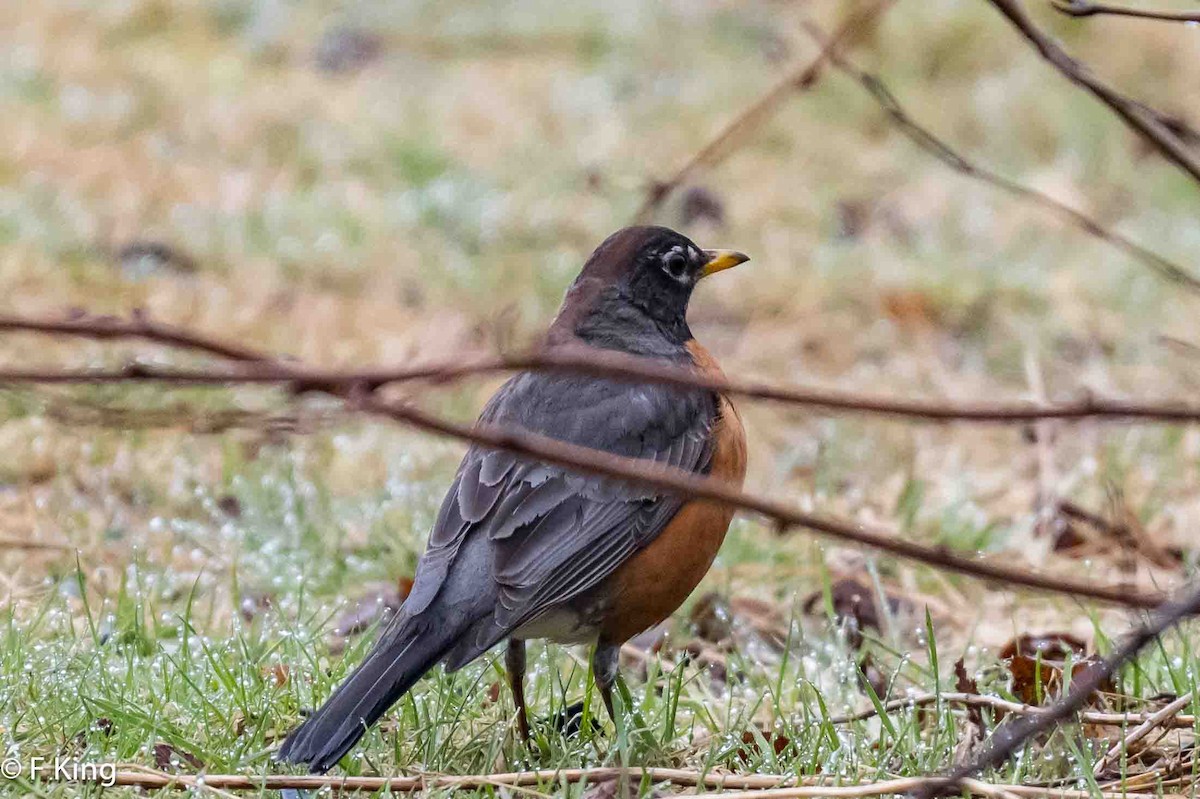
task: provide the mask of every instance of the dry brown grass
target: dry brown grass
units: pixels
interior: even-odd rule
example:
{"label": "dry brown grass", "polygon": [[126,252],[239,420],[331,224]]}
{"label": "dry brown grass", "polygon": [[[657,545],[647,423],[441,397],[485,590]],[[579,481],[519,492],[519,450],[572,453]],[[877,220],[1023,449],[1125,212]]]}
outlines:
{"label": "dry brown grass", "polygon": [[[590,247],[632,215],[650,178],[662,178],[789,64],[814,54],[798,23],[811,13],[831,27],[849,8],[837,2],[594,6],[577,12],[534,1],[501,12],[464,4],[334,9],[330,4],[132,2],[5,4],[0,9],[0,142],[0,306],[27,314],[131,309],[325,365],[367,365],[513,349],[534,340]],[[906,142],[849,79],[831,73],[810,93],[794,100],[701,184],[720,197],[727,221],[684,228],[702,242],[747,250],[754,262],[700,291],[691,314],[696,332],[732,375],[949,398],[1061,397],[1085,390],[1142,397],[1190,397],[1199,383],[1197,354],[1163,343],[1162,336],[1200,343],[1196,300],[1105,245],[946,169]],[[368,548],[352,578],[393,579],[408,569],[458,448],[359,421],[298,436],[236,431],[201,437],[182,429],[128,433],[69,424],[42,411],[42,395],[8,394],[0,422],[0,534],[79,546],[91,595],[111,598],[136,553],[150,568],[206,577],[209,631],[220,636],[241,599],[218,589],[233,571],[267,588],[261,538],[327,557]],[[744,408],[753,453],[749,486],[811,507],[895,525],[922,539],[1007,553],[1034,566],[1059,557],[1038,525],[1055,498],[1069,497],[1106,516],[1131,515],[1155,544],[1192,548],[1200,525],[1200,431],[1086,423],[1028,431],[831,418],[757,406]],[[1036,58],[986,3],[901,2],[854,54],[888,79],[914,116],[984,163],[1068,202],[1187,266],[1200,246],[1195,189]],[[1038,19],[1115,86],[1184,118],[1200,106],[1200,41],[1188,27],[1117,19],[1072,22],[1037,4]],[[1019,630],[1066,627],[1085,637],[1124,626],[1119,614],[1007,594],[871,560],[902,591],[939,597],[938,640],[946,650],[997,647]],[[817,587],[827,571],[863,574],[866,558],[742,524],[707,586],[789,603]],[[284,506],[265,500],[229,539],[213,503],[229,492],[249,503],[292,472],[329,507],[316,521],[338,527],[330,542],[314,543],[281,521]],[[0,548],[0,603],[31,615],[76,566],[69,552]],[[0,341],[6,364],[115,362],[147,348],[12,336]],[[323,35],[344,24],[378,35],[379,57],[347,74],[321,73],[312,56]],[[1098,578],[1165,586],[1193,566],[1164,570],[1133,554],[1104,549],[1075,565]],[[123,266],[114,254],[133,240],[165,241],[199,269]],[[480,381],[430,397],[435,406],[466,419],[495,384]],[[274,409],[271,395],[194,393],[201,404]],[[89,400],[162,404],[157,393],[89,392]],[[898,649],[917,648],[916,621],[888,640]],[[681,225],[677,201],[658,220]],[[328,601],[341,590],[333,577],[321,585]]]}

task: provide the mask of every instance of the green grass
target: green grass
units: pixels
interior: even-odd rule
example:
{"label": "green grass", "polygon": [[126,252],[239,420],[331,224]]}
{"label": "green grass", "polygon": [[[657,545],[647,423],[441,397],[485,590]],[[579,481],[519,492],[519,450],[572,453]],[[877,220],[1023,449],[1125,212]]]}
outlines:
{"label": "green grass", "polygon": [[[230,477],[204,486],[183,478],[173,516],[105,531],[105,549],[128,545],[130,558],[107,566],[63,560],[47,577],[38,599],[8,611],[0,635],[0,724],[23,758],[66,751],[93,761],[154,763],[154,746],[163,744],[202,761],[210,773],[279,771],[269,761],[273,741],[300,721],[300,710],[320,703],[363,655],[373,635],[355,636],[339,652],[330,647],[337,616],[370,585],[407,575],[453,460],[443,451],[428,474],[397,456],[382,488],[336,497],[322,479],[365,443],[348,434],[338,447],[300,446],[262,452],[251,463],[232,448],[219,469]],[[807,614],[798,596],[777,605],[787,631],[784,646],[769,645],[737,614],[724,676],[671,651],[693,634],[685,620],[674,623],[665,653],[650,657],[644,672],[626,668],[633,703],[620,731],[613,730],[588,688],[585,653],[555,646],[533,646],[527,685],[535,722],[535,747],[528,751],[514,739],[511,704],[498,660],[493,654],[451,676],[436,670],[386,716],[386,731],[373,730],[342,766],[346,774],[394,773],[414,769],[453,773],[610,765],[669,766],[826,777],[837,782],[926,773],[948,766],[964,726],[963,712],[947,706],[895,712],[881,720],[832,725],[826,719],[887,699],[953,688],[952,662],[962,655],[980,676],[980,690],[1011,698],[1004,669],[962,629],[960,612],[936,622],[923,607],[904,607],[863,645],[889,686],[883,698],[864,685],[839,625],[819,604]],[[1188,639],[1173,636],[1125,673],[1121,689],[1135,698],[1191,689],[1197,653]],[[1069,724],[1054,739],[994,776],[1005,781],[1037,781],[1084,773],[1099,744]],[[753,525],[738,524],[717,568],[722,572],[757,562],[786,566],[790,560],[752,545],[762,533]],[[586,698],[599,729],[591,734],[564,735],[551,721],[563,707]],[[39,786],[43,795],[78,795],[75,787]],[[829,571],[822,567],[809,584],[828,587]],[[770,594],[787,597],[788,583],[780,580]],[[178,755],[185,773],[197,770]],[[170,501],[147,495],[147,505]],[[416,441],[404,436],[400,453]]]}
{"label": "green grass", "polygon": [[[537,339],[590,248],[633,214],[649,181],[670,173],[791,63],[814,53],[798,25],[802,11],[835,26],[849,3],[705,5],[432,4],[198,3],[185,0],[80,3],[50,1],[0,7],[0,140],[0,304],[6,312],[57,314],[72,306],[125,315],[132,309],[326,366],[403,363],[518,349]],[[276,414],[287,403],[272,391],[119,389],[0,391],[0,537],[68,545],[49,549],[0,548],[0,748],[153,765],[159,743],[201,759],[208,771],[268,772],[270,747],[362,657],[371,632],[335,646],[331,629],[347,607],[410,575],[461,450],[385,424],[330,416],[329,402],[298,402],[299,430],[108,429],[103,407]],[[683,228],[704,246],[736,246],[755,260],[696,294],[691,326],[732,375],[901,395],[983,399],[1097,394],[1190,398],[1198,387],[1196,355],[1163,343],[1162,335],[1200,343],[1196,300],[1105,245],[947,169],[899,135],[854,83],[833,72],[786,104],[721,164],[696,179],[723,202],[725,225],[684,224],[676,197],[655,221]],[[494,657],[422,682],[344,764],[348,773],[455,772],[629,764],[825,776],[844,781],[923,773],[952,763],[965,716],[948,705],[840,726],[824,719],[873,706],[843,624],[804,602],[848,575],[906,601],[866,636],[867,664],[894,696],[951,689],[959,656],[986,692],[1009,695],[998,649],[1015,634],[1066,629],[1107,650],[1134,619],[1114,610],[1006,592],[740,520],[699,592],[766,603],[782,621],[786,646],[771,645],[739,614],[723,678],[681,652],[694,635],[687,607],[674,617],[665,651],[628,670],[632,705],[618,732],[590,699],[598,732],[570,737],[541,722],[534,752],[514,742],[510,701]],[[1056,572],[1147,587],[1176,584],[1194,574],[1200,441],[1194,429],[1080,425],[1057,428],[1039,447],[1024,430],[841,419],[741,402],[750,438],[750,489],[821,511],[888,525],[911,538]],[[1122,125],[1042,64],[986,3],[900,2],[853,56],[882,75],[909,113],[977,161],[1062,199],[1187,266],[1197,249],[1196,187],[1138,147]],[[1193,30],[1159,23],[1067,20],[1028,0],[1035,17],[1118,88],[1186,118],[1200,104]],[[1033,532],[1046,491],[1105,514],[1132,513],[1148,541],[1189,551],[1181,568],[1160,568],[1110,550],[1068,560]],[[1096,730],[1069,725],[994,776],[1018,782],[1064,777],[1088,790]],[[3,364],[91,366],[170,356],[141,345],[2,337]],[[528,690],[538,720],[588,696],[585,651],[533,646]],[[1120,689],[1138,700],[1192,688],[1197,655],[1190,626],[1124,672]],[[356,71],[321,73],[314,55],[329,32],[349,25],[379,36],[379,55]],[[197,272],[123,270],[113,255],[132,241],[161,241],[196,261]],[[422,395],[430,409],[470,420],[497,383],[486,379]],[[0,794],[75,797],[78,787],[0,782]]]}

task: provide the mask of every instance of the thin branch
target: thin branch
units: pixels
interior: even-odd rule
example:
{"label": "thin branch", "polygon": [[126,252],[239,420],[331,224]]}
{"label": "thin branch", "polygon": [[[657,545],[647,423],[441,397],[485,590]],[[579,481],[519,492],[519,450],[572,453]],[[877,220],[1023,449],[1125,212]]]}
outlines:
{"label": "thin branch", "polygon": [[1172,727],[1179,711],[1193,702],[1193,694],[1189,691],[1152,714],[1136,727],[1128,732],[1123,739],[1115,743],[1096,764],[1093,770],[1095,777],[1104,774],[1120,757],[1122,752],[1129,753],[1133,745],[1140,741],[1154,730]]}
{"label": "thin branch", "polygon": [[[817,786],[810,789],[789,787],[785,796],[870,796],[908,792],[929,796],[965,790],[988,796],[1031,795],[1018,793],[1019,786],[990,786],[970,779],[978,771],[1004,761],[1033,735],[1051,728],[1079,710],[1098,686],[1145,645],[1183,617],[1200,611],[1200,589],[1180,604],[1162,603],[1159,598],[1121,589],[1029,574],[1023,569],[980,562],[945,550],[918,545],[888,532],[845,520],[801,513],[775,501],[747,494],[723,481],[575,445],[522,430],[497,428],[489,425],[468,426],[434,416],[409,405],[385,402],[375,395],[376,385],[361,381],[311,387],[345,399],[349,407],[393,419],[419,429],[575,469],[754,511],[774,520],[779,530],[798,525],[833,538],[862,544],[906,558],[982,578],[1052,592],[1090,598],[1132,607],[1162,606],[1157,616],[1111,656],[1085,673],[1068,696],[1037,716],[1028,716],[994,734],[992,745],[977,759],[946,776],[895,780],[868,786]],[[216,789],[340,786],[360,790],[423,790],[432,786],[428,778],[284,778],[296,783],[270,784],[275,778],[224,777],[231,782],[214,782],[210,774],[204,781]],[[175,346],[231,353],[228,357],[247,362],[247,368],[279,370],[292,384],[304,383],[304,368],[275,361],[267,354],[206,341],[176,327],[160,331],[142,325],[136,335]],[[161,788],[187,784],[168,775],[128,770],[121,772],[119,784]],[[434,777],[446,787],[475,785],[481,777]],[[42,332],[68,332],[74,335],[96,335],[95,328],[84,329],[41,326]],[[126,335],[124,327],[109,325],[102,338]],[[487,785],[497,784],[499,775],[487,775]],[[550,779],[561,779],[561,772],[552,772]],[[722,782],[720,787],[734,787],[733,782]],[[1060,797],[1070,793],[1055,789]]]}
{"label": "thin branch", "polygon": [[783,101],[793,93],[806,91],[815,85],[835,49],[883,14],[894,0],[878,0],[862,12],[850,14],[812,61],[794,69],[725,125],[697,151],[668,179],[654,182],[649,188],[645,200],[635,215],[635,221],[646,221],[657,211],[670,195],[701,168],[714,166],[732,151],[734,143],[767,120]]}
{"label": "thin branch", "polygon": [[[774,521],[779,529],[802,527],[834,539],[856,543],[901,557],[980,578],[1054,593],[1082,597],[1129,607],[1152,608],[1161,603],[1163,597],[1061,577],[1032,574],[1026,568],[1005,566],[954,553],[945,548],[922,546],[882,528],[874,528],[852,521],[802,512],[775,500],[746,493],[724,481],[572,444],[522,430],[462,424],[427,413],[411,405],[383,401],[374,393],[377,386],[395,376],[377,375],[365,378],[362,373],[334,375],[307,369],[302,365],[271,360],[270,354],[243,349],[241,370],[221,374],[221,382],[282,382],[346,399],[349,407],[386,417],[425,431],[542,460],[571,469],[622,479],[689,497],[710,499],[744,510],[756,512]],[[708,386],[720,391],[723,381],[706,381],[688,373],[668,376],[661,382]],[[188,332],[180,328],[167,328],[163,338],[150,337],[155,341],[192,346]],[[593,369],[603,358],[576,359],[571,366]],[[637,380],[660,380],[663,372],[638,375]],[[214,380],[211,372],[193,372],[193,379]],[[70,335],[92,336],[93,330],[72,328]],[[425,378],[449,374],[451,370],[426,371]],[[120,328],[109,322],[105,334],[110,337]],[[136,379],[141,372],[135,369],[123,379]]]}
{"label": "thin branch", "polygon": [[422,430],[529,457],[564,467],[629,481],[692,498],[708,499],[768,517],[782,530],[798,526],[831,538],[859,544],[900,557],[975,577],[1060,594],[1083,597],[1128,607],[1153,608],[1162,603],[1162,595],[1149,595],[1121,588],[1096,585],[1093,581],[1038,575],[1022,567],[1010,567],[954,553],[947,548],[923,546],[884,529],[844,519],[797,511],[785,503],[741,491],[722,480],[570,444],[522,430],[482,425],[469,426],[435,416],[411,406],[384,402],[369,394],[351,398],[351,406],[399,421]]}
{"label": "thin branch", "polygon": [[196,332],[153,321],[142,312],[135,311],[129,320],[107,316],[92,316],[80,314],[74,318],[55,320],[0,315],[0,332],[35,332],[76,336],[98,339],[140,338],[182,349],[188,349],[238,361],[251,362],[263,360],[262,354],[238,345],[208,337]]}
{"label": "thin branch", "polygon": [[[910,777],[860,785],[828,787],[803,786],[752,791],[693,794],[693,799],[818,799],[822,797],[841,799],[918,793],[937,780],[932,777]],[[1108,799],[1191,799],[1185,795],[1175,794],[1132,793],[1116,791],[1089,791],[1037,786],[987,783],[978,780],[964,779],[960,787],[966,794],[995,799]]]}
{"label": "thin branch", "polygon": [[[864,71],[835,51],[830,58],[834,66],[860,83],[898,128],[915,144],[951,168],[965,175],[989,184],[1013,196],[1048,210],[1078,229],[1105,242],[1153,269],[1164,277],[1200,293],[1200,279],[1180,265],[1141,245],[1074,208],[1042,192],[1014,181],[968,158],[951,147],[947,142],[919,123],[905,110],[896,97],[878,75]],[[827,36],[819,26],[809,20],[802,25],[812,38],[819,43],[827,41]]]}
{"label": "thin branch", "polygon": [[1071,81],[1089,92],[1106,105],[1166,158],[1200,182],[1200,154],[1189,149],[1164,122],[1162,114],[1139,102],[1125,96],[1108,86],[1093,75],[1086,65],[1070,56],[1059,44],[1036,27],[1025,11],[1019,0],[988,0],[1030,43],[1042,56]]}
{"label": "thin branch", "polygon": [[[1101,398],[1086,394],[1074,400],[1047,404],[1028,402],[953,402],[933,400],[909,400],[830,389],[786,386],[706,376],[693,371],[619,353],[558,350],[481,359],[471,362],[459,360],[406,368],[370,368],[358,370],[317,369],[298,363],[267,360],[261,352],[242,351],[257,356],[236,367],[191,369],[132,363],[120,368],[75,370],[0,368],[0,383],[57,385],[148,381],[197,385],[282,384],[296,392],[317,391],[339,394],[357,386],[373,389],[389,384],[422,381],[444,383],[470,376],[519,371],[544,371],[585,374],[621,380],[708,389],[731,395],[829,411],[881,415],[935,422],[959,421],[1004,424],[1022,424],[1043,419],[1064,420],[1111,419],[1174,424],[1200,422],[1200,403],[1173,401],[1139,401]],[[79,323],[54,332],[86,337],[115,338],[121,329],[117,321],[107,321],[99,332]],[[43,320],[0,317],[0,330],[51,330],[56,323]],[[159,324],[170,333],[170,338],[153,338],[160,343],[187,338],[186,330]],[[148,337],[140,325],[133,325],[127,336]]]}
{"label": "thin branch", "polygon": [[1061,13],[1074,17],[1087,17],[1095,15],[1109,15],[1177,22],[1200,22],[1200,12],[1181,12],[1163,11],[1090,2],[1086,0],[1052,0],[1052,6]]}
{"label": "thin branch", "polygon": [[[838,785],[826,777],[797,777],[785,775],[743,775],[684,769],[599,767],[579,769],[546,770],[472,775],[421,774],[413,776],[367,777],[320,775],[263,775],[203,774],[203,784],[216,790],[255,791],[290,789],[318,791],[325,788],[337,792],[377,792],[412,793],[440,789],[475,789],[499,786],[520,786],[596,784],[621,780],[688,787],[745,790],[753,793],[698,794],[726,799],[816,799],[823,797],[850,799],[902,794],[919,790],[936,779],[927,777],[900,778],[861,784]],[[1170,794],[1101,792],[1016,785],[995,785],[966,779],[962,787],[974,795],[989,797],[1004,793],[1029,799],[1160,799]],[[122,767],[114,773],[114,785],[155,790],[167,788],[188,789],[196,787],[200,778],[186,775],[173,775],[142,768]],[[72,784],[105,782],[99,771],[96,779]],[[46,771],[40,778],[53,783],[55,776]]]}
{"label": "thin branch", "polygon": [[[587,769],[542,770],[476,775],[419,774],[414,776],[366,777],[319,775],[251,775],[205,774],[204,784],[217,789],[251,791],[278,790],[286,788],[317,791],[324,788],[347,793],[357,791],[423,792],[440,788],[470,789],[497,786],[527,786],[586,783],[593,784],[624,778],[639,780],[645,777],[655,782],[693,787],[749,789],[777,787],[795,782],[795,778],[784,775],[735,775],[683,769],[598,767]],[[123,765],[115,774],[115,785],[152,789],[192,787],[195,777],[152,772],[142,768],[134,768]],[[42,779],[51,778],[47,772]]]}
{"label": "thin branch", "polygon": [[957,793],[965,780],[987,769],[998,767],[1023,748],[1029,740],[1056,727],[1082,709],[1098,689],[1145,647],[1184,618],[1200,613],[1200,588],[1194,588],[1178,601],[1166,602],[1144,623],[1137,628],[1112,654],[1086,669],[1073,680],[1068,694],[1047,708],[1046,712],[1037,716],[1027,716],[1010,725],[996,730],[988,747],[973,760],[951,771],[949,775],[917,792],[920,799]]}
{"label": "thin branch", "polygon": [[[888,713],[942,703],[971,707],[988,708],[1009,714],[1035,716],[1046,713],[1048,708],[1015,702],[991,695],[948,692],[923,694],[889,701],[881,706]],[[1197,717],[1190,715],[1177,715],[1178,708],[1164,716],[1164,708],[1152,713],[1109,713],[1094,711],[1085,711],[1079,714],[1079,720],[1083,723],[1101,726],[1124,726],[1142,724],[1156,719],[1160,726],[1182,729],[1189,729],[1195,726]],[[841,725],[870,719],[879,715],[879,709],[872,707],[857,713],[831,717],[826,721],[830,724]]]}

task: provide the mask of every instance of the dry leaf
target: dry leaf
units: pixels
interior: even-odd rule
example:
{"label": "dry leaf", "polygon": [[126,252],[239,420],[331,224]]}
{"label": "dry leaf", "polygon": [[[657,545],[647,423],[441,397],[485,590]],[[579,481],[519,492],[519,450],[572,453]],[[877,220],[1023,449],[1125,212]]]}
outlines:
{"label": "dry leaf", "polygon": [[739,747],[736,754],[740,761],[744,764],[760,760],[762,756],[762,745],[764,741],[769,745],[777,757],[783,754],[791,744],[791,740],[787,737],[769,730],[751,730],[746,730],[742,736],[743,746]]}
{"label": "dry leaf", "polygon": [[178,749],[165,742],[160,742],[153,745],[154,762],[157,769],[165,771],[177,771],[180,765],[185,764],[198,771],[205,767],[205,763],[194,755]]}
{"label": "dry leaf", "polygon": [[[884,614],[878,603],[878,593],[874,587],[855,578],[843,578],[834,583],[830,589],[833,611],[836,618],[844,623],[848,632],[848,642],[854,649],[862,644],[862,630],[873,629],[881,632]],[[824,592],[818,591],[807,597],[803,604],[804,613],[811,615],[822,615]],[[894,614],[912,612],[911,603],[902,597],[887,594],[888,612]]]}
{"label": "dry leaf", "polygon": [[[966,672],[963,658],[960,657],[954,664],[956,691],[973,696],[979,694],[977,681]],[[973,726],[981,730],[985,727],[981,707],[971,705],[967,707],[968,719]]]}

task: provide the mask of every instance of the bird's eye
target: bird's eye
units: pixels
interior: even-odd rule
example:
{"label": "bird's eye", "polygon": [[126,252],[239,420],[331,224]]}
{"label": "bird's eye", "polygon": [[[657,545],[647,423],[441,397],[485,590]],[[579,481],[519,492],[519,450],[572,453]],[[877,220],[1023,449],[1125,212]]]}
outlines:
{"label": "bird's eye", "polygon": [[673,277],[677,279],[683,278],[687,269],[687,259],[684,254],[677,250],[672,250],[663,256],[663,265],[665,270]]}

